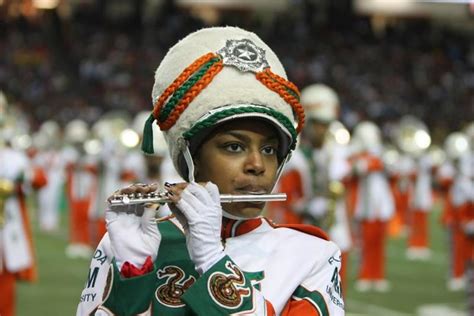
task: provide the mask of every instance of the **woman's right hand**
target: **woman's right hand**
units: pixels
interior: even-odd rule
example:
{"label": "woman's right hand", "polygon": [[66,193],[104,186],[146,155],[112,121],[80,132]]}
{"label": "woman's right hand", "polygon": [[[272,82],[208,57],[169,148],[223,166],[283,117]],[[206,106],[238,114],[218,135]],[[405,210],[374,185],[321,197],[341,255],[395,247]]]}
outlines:
{"label": "woman's right hand", "polygon": [[[161,235],[157,227],[155,215],[158,204],[110,206],[110,203],[105,216],[107,229],[111,243],[112,251],[119,269],[120,270],[125,262],[128,262],[139,268],[145,263],[148,256],[153,262],[156,258],[161,239]],[[108,198],[109,203],[115,195],[136,193],[140,193],[144,194],[156,191],[159,185],[153,184],[149,185],[143,184],[134,184],[117,191]]]}

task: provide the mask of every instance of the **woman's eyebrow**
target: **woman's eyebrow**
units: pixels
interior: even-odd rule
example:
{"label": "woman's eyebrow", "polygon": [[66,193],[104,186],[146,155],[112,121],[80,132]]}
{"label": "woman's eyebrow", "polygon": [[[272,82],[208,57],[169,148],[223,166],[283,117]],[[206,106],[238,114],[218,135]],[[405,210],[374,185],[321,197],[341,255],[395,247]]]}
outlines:
{"label": "woman's eyebrow", "polygon": [[[250,141],[250,137],[237,131],[226,131],[228,132],[224,132],[223,135],[229,135],[234,137],[244,142],[248,142]],[[266,142],[274,141],[278,141],[279,139],[276,135],[272,135],[267,137],[263,140]]]}

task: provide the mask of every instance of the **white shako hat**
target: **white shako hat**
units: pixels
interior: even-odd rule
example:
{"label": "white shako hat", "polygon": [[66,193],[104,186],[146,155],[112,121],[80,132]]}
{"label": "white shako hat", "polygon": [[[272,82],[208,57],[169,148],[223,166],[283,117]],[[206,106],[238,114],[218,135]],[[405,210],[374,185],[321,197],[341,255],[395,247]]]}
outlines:
{"label": "white shako hat", "polygon": [[165,135],[173,162],[180,175],[189,181],[194,181],[194,167],[192,155],[208,133],[219,124],[229,120],[246,117],[261,118],[273,124],[280,135],[280,145],[279,158],[281,162],[280,169],[296,144],[297,135],[304,125],[304,111],[299,102],[299,92],[296,86],[287,80],[285,71],[278,58],[270,48],[255,34],[236,27],[214,27],[202,29],[187,36],[170,49],[156,71],[152,95],[154,109],[145,125],[142,146],[142,150],[146,153],[153,154],[153,139],[152,124],[156,121]]}
{"label": "white shako hat", "polygon": [[358,123],[354,129],[353,134],[353,140],[356,147],[356,151],[374,151],[376,152],[381,149],[382,143],[382,139],[381,132],[378,126],[374,123],[370,121],[363,121]]}
{"label": "white shako hat", "polygon": [[305,110],[306,117],[309,119],[313,119],[319,121],[328,123],[337,119],[339,111],[339,100],[338,96],[334,90],[328,86],[323,84],[313,84],[301,90],[301,103]]}

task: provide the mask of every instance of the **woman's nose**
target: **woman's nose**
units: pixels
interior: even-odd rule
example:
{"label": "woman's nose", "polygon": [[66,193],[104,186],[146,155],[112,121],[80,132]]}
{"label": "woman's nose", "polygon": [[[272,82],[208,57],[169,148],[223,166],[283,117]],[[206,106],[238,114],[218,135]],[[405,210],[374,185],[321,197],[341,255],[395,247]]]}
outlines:
{"label": "woman's nose", "polygon": [[259,175],[265,172],[265,162],[262,153],[259,151],[250,151],[246,159],[245,168],[245,172],[248,173],[252,174]]}

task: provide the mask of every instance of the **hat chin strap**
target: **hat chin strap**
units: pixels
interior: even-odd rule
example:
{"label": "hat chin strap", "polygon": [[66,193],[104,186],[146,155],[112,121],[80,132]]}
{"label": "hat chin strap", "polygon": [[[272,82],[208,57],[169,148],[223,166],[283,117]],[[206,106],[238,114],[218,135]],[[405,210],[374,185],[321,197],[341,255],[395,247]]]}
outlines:
{"label": "hat chin strap", "polygon": [[292,155],[291,150],[286,156],[285,158],[280,165],[277,170],[276,179],[272,188],[271,192],[273,192],[283,172],[283,169],[284,167],[290,159]]}
{"label": "hat chin strap", "polygon": [[195,181],[194,174],[195,168],[191,153],[190,152],[189,147],[187,144],[183,146],[182,147],[181,151],[185,160],[187,166],[188,172],[188,180],[190,183],[194,183]]}
{"label": "hat chin strap", "polygon": [[[191,153],[190,152],[189,147],[190,146],[186,145],[181,147],[181,151],[185,160],[188,170],[188,181],[191,183],[195,182],[194,173],[195,168]],[[273,192],[277,183],[281,176],[284,167],[291,157],[291,152],[287,154],[287,155],[277,170],[276,179],[272,188],[270,192]],[[248,220],[248,219],[260,217],[260,215],[253,217],[243,217],[234,215],[222,210],[223,217],[236,220]]]}

